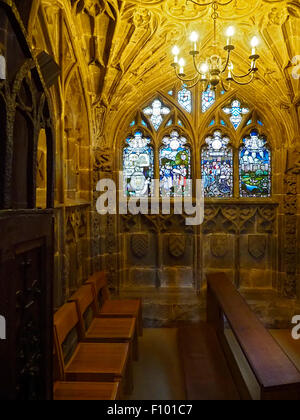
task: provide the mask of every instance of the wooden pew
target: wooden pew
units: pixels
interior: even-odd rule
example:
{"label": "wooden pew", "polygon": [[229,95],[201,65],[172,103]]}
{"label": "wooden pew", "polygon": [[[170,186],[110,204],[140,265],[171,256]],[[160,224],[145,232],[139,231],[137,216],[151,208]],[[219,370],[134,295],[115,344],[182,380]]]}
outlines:
{"label": "wooden pew", "polygon": [[[241,372],[231,339],[235,339],[237,352],[239,348],[256,382],[258,391],[257,399],[266,400],[300,400],[300,373],[271,335],[265,328],[224,273],[207,274],[208,287],[207,292],[207,321],[214,329],[225,354],[242,399],[254,398],[249,391],[245,378]],[[226,329],[226,323],[230,327]]]}
{"label": "wooden pew", "polygon": [[61,381],[74,382],[120,382],[120,392],[121,396],[132,393],[132,384],[129,343],[79,343],[80,334],[79,319],[75,302],[64,304],[54,315],[54,338],[55,350],[58,360],[59,377]]}
{"label": "wooden pew", "polygon": [[62,400],[66,401],[77,400],[93,400],[97,401],[102,400],[119,400],[119,382],[110,383],[92,382],[67,382],[57,381],[54,385],[54,400]]}
{"label": "wooden pew", "polygon": [[98,314],[102,317],[122,317],[120,318],[129,317],[135,317],[137,320],[138,335],[143,336],[143,325],[142,304],[141,299],[134,299],[130,300],[126,299],[110,299],[110,295],[107,284],[106,273],[102,271],[103,272],[98,272],[93,275],[87,280],[86,284],[91,284],[93,287],[95,299],[95,303],[97,307]]}
{"label": "wooden pew", "polygon": [[93,288],[91,284],[88,284],[83,286],[74,294],[70,297],[69,302],[75,302],[76,304],[79,318],[80,336],[80,341],[85,342],[120,343],[122,342],[129,343],[134,360],[138,360],[138,339],[136,323],[136,318],[105,318],[101,317],[97,318],[97,310],[95,301]]}

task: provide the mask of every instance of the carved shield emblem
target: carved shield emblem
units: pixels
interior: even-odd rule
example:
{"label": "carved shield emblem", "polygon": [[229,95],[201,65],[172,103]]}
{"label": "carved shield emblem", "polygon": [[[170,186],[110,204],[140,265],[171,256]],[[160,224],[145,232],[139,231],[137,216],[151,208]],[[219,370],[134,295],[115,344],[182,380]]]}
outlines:
{"label": "carved shield emblem", "polygon": [[214,257],[218,258],[222,258],[223,257],[227,254],[228,250],[228,239],[227,235],[215,235],[213,236],[212,236],[210,241],[211,249],[211,253]]}
{"label": "carved shield emblem", "polygon": [[248,240],[248,249],[251,256],[256,259],[260,259],[264,257],[265,256],[266,248],[266,237],[263,235],[249,235]]}
{"label": "carved shield emblem", "polygon": [[169,251],[172,256],[176,258],[178,258],[184,255],[186,247],[186,240],[185,236],[181,235],[170,235],[169,238]]}
{"label": "carved shield emblem", "polygon": [[131,247],[133,255],[137,257],[138,258],[142,258],[146,256],[148,252],[149,248],[149,244],[148,235],[144,234],[133,234],[131,237]]}

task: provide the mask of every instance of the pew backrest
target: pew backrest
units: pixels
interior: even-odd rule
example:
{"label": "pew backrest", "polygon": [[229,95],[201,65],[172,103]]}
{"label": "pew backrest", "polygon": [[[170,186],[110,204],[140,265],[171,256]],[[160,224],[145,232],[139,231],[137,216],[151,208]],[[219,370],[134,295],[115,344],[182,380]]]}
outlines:
{"label": "pew backrest", "polygon": [[295,366],[274,339],[269,332],[258,319],[254,313],[232,283],[227,277],[225,273],[213,273],[207,275],[208,290],[207,291],[207,321],[213,325],[226,355],[232,368],[232,371],[239,385],[242,381],[238,372],[238,367],[235,365],[234,356],[228,344],[225,333],[226,321],[228,323],[235,338],[249,366],[255,377],[259,387],[260,399],[300,399],[300,373]]}
{"label": "pew backrest", "polygon": [[110,295],[107,283],[107,277],[105,271],[95,272],[92,276],[90,276],[85,284],[89,284],[92,285],[95,299],[95,303],[97,311],[99,311],[104,302],[110,298]]}

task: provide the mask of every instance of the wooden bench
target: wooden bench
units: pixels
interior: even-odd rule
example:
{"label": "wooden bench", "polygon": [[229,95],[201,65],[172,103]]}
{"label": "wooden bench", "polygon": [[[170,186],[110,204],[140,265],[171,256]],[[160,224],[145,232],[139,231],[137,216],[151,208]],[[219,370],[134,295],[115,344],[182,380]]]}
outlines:
{"label": "wooden bench", "polygon": [[119,382],[111,383],[85,382],[65,382],[57,381],[54,385],[54,400],[62,400],[66,401],[77,400],[118,400],[119,396]]}
{"label": "wooden bench", "polygon": [[80,341],[85,342],[96,342],[117,343],[126,342],[130,344],[130,346],[134,360],[138,360],[138,339],[136,323],[136,318],[105,318],[101,317],[97,318],[97,310],[95,302],[93,288],[91,284],[88,284],[81,287],[69,300],[69,302],[76,302],[79,317],[80,337]]}
{"label": "wooden bench", "polygon": [[54,338],[55,350],[58,360],[59,379],[62,381],[73,382],[120,382],[120,395],[130,394],[133,388],[132,379],[132,367],[130,361],[130,351],[128,343],[79,343],[80,332],[78,312],[75,303],[71,302],[66,304],[59,309],[54,316]]}
{"label": "wooden bench", "polygon": [[[224,273],[215,273],[207,275],[208,288],[207,293],[207,321],[214,328],[221,346],[224,352],[234,379],[242,399],[278,400],[300,400],[300,373],[278,344],[268,332]],[[254,397],[241,370],[239,361],[236,355],[239,350],[245,363],[245,370],[249,369],[256,383],[257,390],[256,397]]]}
{"label": "wooden bench", "polygon": [[143,327],[142,304],[141,299],[134,299],[130,300],[126,299],[110,299],[110,295],[107,284],[106,273],[104,272],[97,272],[87,280],[86,284],[91,284],[93,287],[95,299],[95,303],[97,307],[97,313],[102,317],[117,317],[115,318],[133,317],[137,319],[137,323],[138,333],[141,337],[143,334]]}

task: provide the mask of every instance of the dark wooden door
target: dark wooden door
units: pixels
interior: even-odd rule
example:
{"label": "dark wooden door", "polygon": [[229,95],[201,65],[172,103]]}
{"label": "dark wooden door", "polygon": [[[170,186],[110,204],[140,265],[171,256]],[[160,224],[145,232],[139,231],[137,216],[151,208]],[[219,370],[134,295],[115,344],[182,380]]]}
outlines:
{"label": "dark wooden door", "polygon": [[0,399],[35,400],[52,399],[52,286],[53,246],[53,216],[51,211],[34,211],[6,212],[0,216],[0,314],[6,321],[6,340],[0,340]]}

